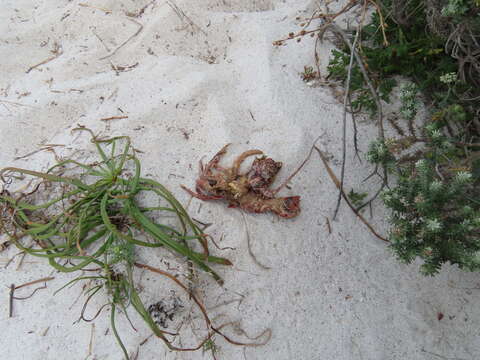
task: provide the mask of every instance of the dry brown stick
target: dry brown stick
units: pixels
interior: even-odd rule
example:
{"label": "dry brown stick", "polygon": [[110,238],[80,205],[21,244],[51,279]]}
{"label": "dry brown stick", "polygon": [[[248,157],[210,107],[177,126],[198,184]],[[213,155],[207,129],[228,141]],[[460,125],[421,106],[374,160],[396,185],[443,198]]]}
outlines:
{"label": "dry brown stick", "polygon": [[34,69],[40,66],[50,62],[54,60],[63,54],[63,51],[61,46],[57,44],[56,44],[54,49],[52,52],[54,55],[44,60],[39,63],[32,66],[26,70],[26,72],[27,74]]}
{"label": "dry brown stick", "polygon": [[26,256],[26,252],[23,252],[20,257],[20,259],[17,265],[16,270],[16,271],[20,270],[21,267]]}
{"label": "dry brown stick", "polygon": [[[362,59],[348,38],[347,34],[339,27],[334,24],[330,24],[326,27],[331,31],[341,36],[344,42],[349,48],[351,52],[354,55],[361,73],[362,73],[364,80],[368,87],[371,94],[374,99],[377,109],[378,137],[383,141],[385,141],[385,135],[383,121],[383,114],[381,101],[371,81]],[[371,203],[385,186],[388,184],[388,177],[387,168],[383,166],[383,173],[382,184],[380,189],[374,197],[366,203]]]}
{"label": "dry brown stick", "polygon": [[108,46],[103,40],[95,31],[94,29],[91,30],[92,32],[102,44],[109,53],[111,50]]}
{"label": "dry brown stick", "polygon": [[177,15],[180,19],[182,22],[186,19],[188,24],[194,29],[196,29],[206,36],[207,34],[204,30],[190,19],[181,8],[179,8],[177,4],[172,0],[168,1],[169,0],[166,1],[168,5]]}
{"label": "dry brown stick", "polygon": [[264,265],[260,262],[258,260],[253,252],[251,248],[251,239],[247,221],[246,217],[243,211],[240,211],[242,215],[242,217],[244,221],[246,233],[247,241],[247,246],[249,254],[253,260],[255,264],[256,264],[260,267],[266,270],[270,270],[272,268],[265,265]]}
{"label": "dry brown stick", "polygon": [[272,192],[272,195],[275,195],[293,179],[303,167],[309,159],[313,153],[314,147],[316,143],[320,137],[318,137],[314,142],[311,149],[310,150],[309,154],[307,156],[297,169],[283,182],[279,187]]}
{"label": "dry brown stick", "polygon": [[0,100],[0,103],[4,103],[13,105],[17,106],[21,106],[35,108],[35,106],[24,104],[16,102],[5,100]]}
{"label": "dry brown stick", "polygon": [[[48,286],[46,286],[46,282],[54,279],[54,277],[47,277],[45,278],[44,278],[25,283],[21,285],[17,286],[14,287],[10,294],[11,298],[10,299],[11,304],[10,307],[13,308],[13,299],[18,300],[25,300],[30,298],[39,290],[44,289]],[[17,297],[13,295],[13,291],[17,290],[21,288],[36,284],[41,282],[44,282],[44,286],[39,287],[35,289],[34,290],[31,294],[25,297]]]}
{"label": "dry brown stick", "polygon": [[52,281],[50,280],[56,279],[53,277],[47,277],[43,278],[29,282],[23,284],[15,287],[15,290],[32,285],[43,282]]}
{"label": "dry brown stick", "polygon": [[139,346],[142,346],[154,335],[152,334],[146,338],[141,342],[140,342]]}
{"label": "dry brown stick", "polygon": [[139,35],[139,34],[143,29],[143,25],[139,22],[131,18],[126,18],[136,24],[138,27],[137,31],[116,48],[109,54],[105,56],[100,58],[100,60],[104,60],[111,57],[115,54],[124,46],[130,41],[134,38]]}
{"label": "dry brown stick", "polygon": [[138,18],[142,16],[147,8],[156,2],[156,0],[152,0],[141,8],[135,12],[126,12],[125,14],[130,17],[133,17]]}
{"label": "dry brown stick", "polygon": [[333,23],[334,20],[339,16],[347,12],[357,5],[357,0],[350,0],[341,10],[334,14],[324,14],[322,13],[317,16],[314,16],[310,21],[314,19],[321,19],[326,21],[326,23],[317,28],[310,30],[306,31],[304,26],[301,31],[296,34],[290,33],[288,38],[281,39],[273,42],[273,45],[281,45],[285,41],[293,39],[300,37],[304,37],[306,35],[313,33],[322,32],[325,27]]}
{"label": "dry brown stick", "polygon": [[88,353],[85,359],[86,360],[92,353],[93,345],[93,341],[95,329],[95,324],[93,323],[91,324],[91,328],[90,339],[88,349]]}
{"label": "dry brown stick", "polygon": [[389,46],[389,43],[386,36],[385,29],[387,26],[384,21],[384,18],[380,7],[377,3],[377,2],[373,0],[369,0],[369,2],[373,4],[373,5],[376,9],[376,11],[379,17],[379,21],[380,23],[379,25],[381,29],[383,38],[383,45],[385,46]]}
{"label": "dry brown stick", "polygon": [[19,297],[15,296],[14,299],[17,300],[25,300],[30,298],[39,290],[48,288],[47,287],[45,282],[44,285],[37,288],[33,290],[33,291],[30,295],[23,297]]}
{"label": "dry brown stick", "polygon": [[[386,238],[378,234],[371,224],[359,213],[351,203],[343,190],[341,190],[341,194],[345,201],[358,218],[362,221],[373,234],[382,241],[389,242]],[[320,149],[315,146],[315,149],[318,153],[332,181],[340,191],[340,182],[329,165],[327,160]]]}
{"label": "dry brown stick", "polygon": [[7,249],[11,244],[12,243],[8,240],[1,243],[0,244],[0,252],[1,252]]}
{"label": "dry brown stick", "polygon": [[325,216],[327,228],[329,234],[332,234],[332,230],[329,218]]}
{"label": "dry brown stick", "polygon": [[5,268],[7,268],[13,261],[16,257],[25,253],[26,252],[22,251],[12,256],[7,262],[4,267]]}
{"label": "dry brown stick", "polygon": [[77,321],[78,323],[81,319],[82,320],[86,322],[91,322],[93,321],[100,315],[104,308],[110,305],[110,303],[103,304],[97,311],[94,316],[90,319],[87,319],[85,316],[86,309],[90,301],[96,293],[96,291],[93,291],[87,298],[84,304],[80,313],[80,315]]}
{"label": "dry brown stick", "polygon": [[354,56],[361,72],[365,82],[376,104],[377,108],[377,112],[379,131],[379,137],[384,141],[384,133],[383,118],[382,105],[379,97],[371,81],[362,59],[351,43],[347,35],[341,28],[334,24],[328,24],[327,29],[329,29],[333,32],[341,36],[341,37],[344,42],[349,48],[351,52]]}
{"label": "dry brown stick", "polygon": [[[208,235],[207,236],[212,242],[217,249],[222,251],[227,250],[236,250],[236,248],[230,247],[228,246],[224,247],[220,247],[217,243],[212,236]],[[222,241],[224,237],[224,234],[222,234],[219,241]]]}
{"label": "dry brown stick", "polygon": [[105,118],[102,118],[99,120],[103,121],[107,121],[119,119],[125,119],[129,117],[126,115],[122,115],[124,116],[113,116]]}
{"label": "dry brown stick", "polygon": [[335,221],[341,202],[345,175],[346,153],[346,133],[347,111],[347,104],[349,100],[352,70],[354,62],[354,56],[356,47],[360,32],[358,27],[352,47],[348,69],[347,73],[346,86],[344,97],[343,109],[342,122],[342,160],[340,182],[340,187],[336,207],[334,213],[333,218]]}
{"label": "dry brown stick", "polygon": [[15,285],[13,284],[12,283],[10,287],[9,300],[9,316],[10,318],[13,317],[13,303],[14,297]]}

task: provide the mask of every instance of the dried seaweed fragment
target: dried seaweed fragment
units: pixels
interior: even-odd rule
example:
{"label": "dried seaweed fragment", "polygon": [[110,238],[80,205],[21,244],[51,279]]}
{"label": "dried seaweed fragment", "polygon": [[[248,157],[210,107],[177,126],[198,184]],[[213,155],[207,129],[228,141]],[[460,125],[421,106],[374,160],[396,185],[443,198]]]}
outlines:
{"label": "dried seaweed fragment", "polygon": [[157,302],[152,304],[148,307],[148,311],[154,320],[156,324],[160,325],[163,328],[168,328],[168,321],[173,321],[174,316],[181,311],[184,307],[179,297],[177,297],[173,291],[171,295]]}
{"label": "dried seaweed fragment", "polygon": [[282,197],[275,197],[276,194],[284,185],[274,190],[269,189],[283,164],[265,156],[256,158],[247,172],[242,175],[239,171],[240,166],[247,157],[264,154],[259,150],[249,150],[237,157],[231,168],[224,168],[219,165],[221,158],[225,153],[229,144],[227,144],[214,156],[205,167],[200,161],[200,172],[199,177],[196,181],[196,192],[182,186],[191,195],[202,200],[227,200],[230,207],[239,207],[246,211],[256,213],[272,212],[283,218],[292,218],[300,214],[300,196]]}

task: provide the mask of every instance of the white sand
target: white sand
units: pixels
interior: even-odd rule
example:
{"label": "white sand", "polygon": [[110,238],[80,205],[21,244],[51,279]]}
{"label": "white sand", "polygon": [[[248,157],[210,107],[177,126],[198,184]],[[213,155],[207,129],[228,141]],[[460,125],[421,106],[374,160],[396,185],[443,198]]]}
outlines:
{"label": "white sand", "polygon": [[[84,1],[90,5],[111,10],[111,14],[67,0],[48,1],[4,0],[0,4],[0,167],[12,165],[44,170],[55,161],[51,153],[38,153],[20,161],[13,158],[37,150],[40,143],[67,144],[59,153],[70,154],[77,149],[91,148],[86,137],[71,136],[70,131],[78,122],[106,135],[131,135],[135,146],[146,153],[140,155],[146,173],[163,182],[186,204],[190,198],[178,185],[192,185],[197,173],[197,161],[204,155],[211,157],[224,143],[233,143],[228,159],[245,150],[257,147],[285,165],[280,175],[285,178],[305,157],[317,135],[324,150],[334,155],[334,170],[339,171],[342,107],[327,88],[306,86],[299,75],[305,65],[313,65],[312,40],[277,48],[271,44],[297,28],[296,16],[309,16],[316,1],[282,0],[171,0],[189,17],[181,19],[164,0],[154,1],[137,20],[144,28],[109,58],[103,60],[140,28],[124,14],[137,11],[151,1]],[[242,327],[252,336],[270,327],[274,335],[264,347],[246,348],[232,346],[217,336],[218,359],[304,360],[337,359],[480,359],[479,277],[448,266],[436,278],[425,278],[418,274],[418,265],[399,265],[382,242],[373,237],[344,205],[329,236],[324,218],[332,215],[337,193],[316,154],[284,193],[302,195],[302,214],[294,220],[281,220],[271,215],[247,215],[254,253],[270,270],[259,268],[248,254],[243,218],[238,210],[227,209],[224,203],[192,201],[189,208],[196,218],[215,224],[208,230],[217,240],[225,233],[222,245],[236,250],[214,251],[233,260],[234,268],[215,267],[226,281],[223,290],[202,274],[199,286],[208,308],[243,296],[243,301],[212,309],[212,315],[225,314],[219,321],[241,321]],[[109,325],[107,311],[96,321],[91,354],[87,357],[92,324],[76,321],[84,300],[74,303],[81,290],[80,284],[54,297],[53,292],[73,276],[54,273],[55,280],[29,300],[14,302],[14,318],[8,318],[8,287],[52,274],[48,264],[28,256],[17,272],[18,259],[1,272],[0,359],[122,359],[122,355],[111,334],[103,336]],[[212,358],[209,353],[169,353],[161,341],[152,338],[139,349],[138,359],[195,359]],[[135,333],[121,314],[117,324],[129,352],[134,354],[149,332],[137,317],[132,318],[139,331]],[[171,284],[145,273],[141,281],[147,304],[168,295]],[[369,168],[350,159],[347,184],[356,184],[369,173]],[[139,253],[141,260],[161,267],[165,263],[162,255]],[[52,56],[55,41],[61,46],[61,56],[26,73],[29,68]],[[363,145],[376,130],[365,122],[360,129]],[[89,307],[89,316],[106,300],[101,295]],[[13,247],[0,254],[2,264],[17,252]],[[324,65],[330,51],[327,43],[319,49]],[[128,114],[128,118],[104,123],[101,118]],[[129,71],[116,73],[111,67],[137,65]],[[193,344],[195,337],[185,335],[182,342]],[[246,339],[230,329],[226,331],[241,341]],[[438,313],[445,314],[439,322]]]}

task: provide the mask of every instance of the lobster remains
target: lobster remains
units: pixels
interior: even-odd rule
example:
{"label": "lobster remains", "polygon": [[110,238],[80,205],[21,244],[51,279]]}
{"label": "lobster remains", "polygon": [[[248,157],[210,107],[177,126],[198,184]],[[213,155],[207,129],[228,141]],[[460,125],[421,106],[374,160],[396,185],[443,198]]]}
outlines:
{"label": "lobster remains", "polygon": [[200,172],[199,177],[196,181],[196,193],[182,185],[183,189],[196,198],[203,200],[227,200],[230,207],[238,207],[248,212],[259,213],[272,212],[283,218],[292,218],[300,214],[300,196],[281,197],[275,198],[276,193],[281,190],[286,183],[274,190],[269,189],[283,164],[265,156],[257,157],[253,162],[249,170],[245,174],[240,174],[240,166],[247,157],[264,154],[259,150],[250,150],[243,153],[235,159],[232,167],[224,168],[219,165],[221,157],[227,152],[228,143],[214,156],[205,167],[200,160]]}

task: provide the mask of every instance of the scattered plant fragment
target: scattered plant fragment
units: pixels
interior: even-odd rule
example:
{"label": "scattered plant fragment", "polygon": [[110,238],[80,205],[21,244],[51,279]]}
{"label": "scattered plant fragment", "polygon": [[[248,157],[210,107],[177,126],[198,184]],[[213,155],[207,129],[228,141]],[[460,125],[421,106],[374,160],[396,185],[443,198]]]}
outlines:
{"label": "scattered plant fragment", "polygon": [[305,82],[309,82],[316,79],[318,76],[318,72],[313,70],[315,69],[311,66],[304,66],[304,70],[301,74],[302,80]]}
{"label": "scattered plant fragment", "polygon": [[356,192],[352,188],[348,194],[348,196],[352,204],[357,207],[363,204],[363,202],[368,195],[368,193],[364,192]]}
{"label": "scattered plant fragment", "polygon": [[180,298],[176,296],[174,292],[172,292],[171,296],[165,298],[153,304],[148,307],[148,311],[153,318],[154,318],[155,322],[163,328],[168,328],[168,321],[173,321],[175,314],[179,313],[184,307]]}

